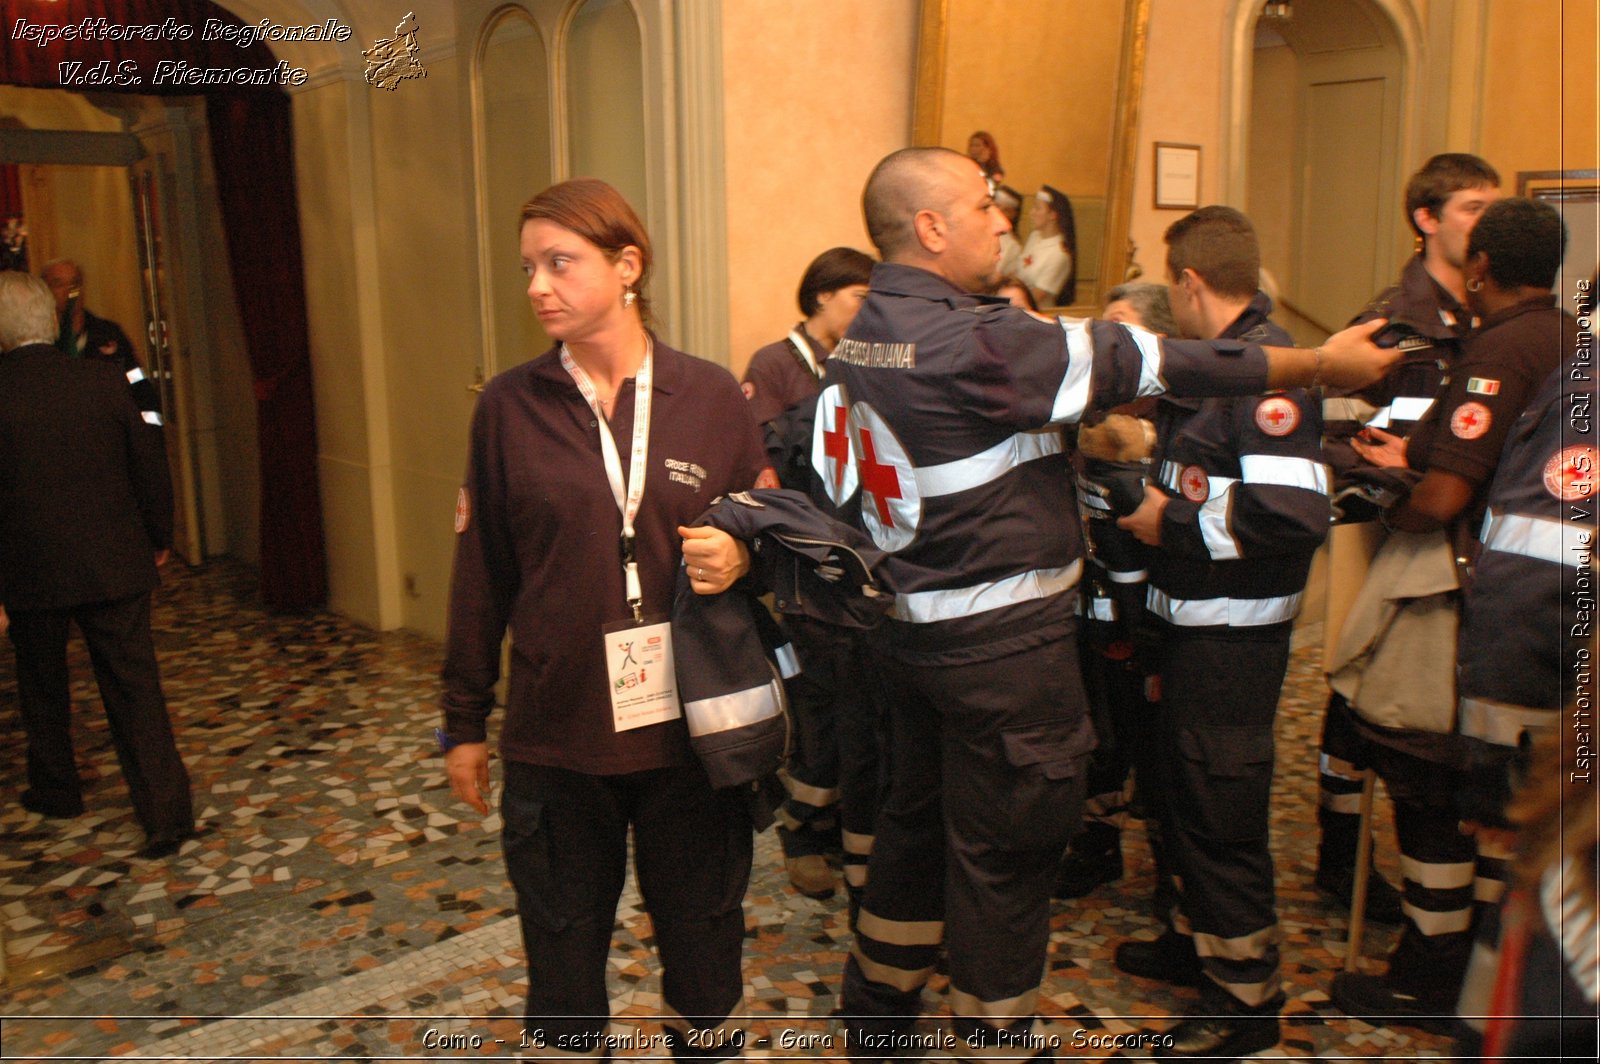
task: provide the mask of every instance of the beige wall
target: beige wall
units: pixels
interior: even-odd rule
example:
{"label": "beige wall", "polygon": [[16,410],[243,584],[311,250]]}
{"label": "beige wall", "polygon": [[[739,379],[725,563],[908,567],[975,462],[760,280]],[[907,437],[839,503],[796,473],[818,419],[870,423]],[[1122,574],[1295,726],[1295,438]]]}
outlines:
{"label": "beige wall", "polygon": [[[400,577],[402,625],[413,630],[442,636],[452,550],[454,505],[466,459],[468,427],[476,396],[468,390],[481,348],[476,246],[466,235],[475,232],[470,136],[457,119],[466,63],[454,58],[430,63],[428,79],[408,84],[406,94],[372,93],[373,138],[379,149],[376,195],[377,242],[383,273],[383,350],[385,354],[396,523],[396,560]],[[405,152],[386,150],[403,144]]]}
{"label": "beige wall", "polygon": [[[1241,206],[1251,217],[1260,238],[1262,263],[1284,290],[1289,290],[1292,257],[1290,242],[1293,212],[1293,158],[1282,150],[1282,144],[1291,143],[1298,116],[1298,63],[1292,49],[1284,45],[1255,50],[1252,89],[1252,121],[1248,159],[1249,173],[1247,201]],[[1159,273],[1164,256],[1154,247],[1147,267],[1152,274]]]}
{"label": "beige wall", "polygon": [[739,375],[755,349],[781,338],[799,317],[795,294],[804,268],[817,254],[835,245],[850,245],[872,253],[860,213],[860,192],[873,165],[890,151],[909,145],[918,3],[914,0],[810,0],[728,0],[723,7],[724,79],[729,296],[729,350],[732,370]]}
{"label": "beige wall", "polygon": [[1487,10],[1482,87],[1483,99],[1478,151],[1501,172],[1506,192],[1514,192],[1517,171],[1596,169],[1596,4],[1591,0],[1490,0]]}
{"label": "beige wall", "polygon": [[1144,95],[1141,104],[1130,233],[1146,280],[1162,281],[1164,269],[1163,232],[1185,211],[1153,208],[1153,143],[1159,141],[1201,145],[1200,203],[1222,202],[1220,182],[1224,44],[1229,15],[1235,5],[1229,0],[1151,0]]}

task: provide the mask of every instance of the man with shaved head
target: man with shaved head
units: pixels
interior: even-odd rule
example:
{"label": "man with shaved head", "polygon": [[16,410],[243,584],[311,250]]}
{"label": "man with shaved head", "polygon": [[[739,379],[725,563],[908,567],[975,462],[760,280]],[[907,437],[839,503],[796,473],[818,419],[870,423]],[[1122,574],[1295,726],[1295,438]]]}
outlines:
{"label": "man with shaved head", "polygon": [[71,259],[57,259],[45,264],[39,275],[52,292],[60,325],[59,347],[70,356],[105,361],[117,366],[128,382],[132,396],[145,423],[160,428],[163,424],[159,395],[155,384],[145,372],[124,330],[113,321],[93,315],[85,307],[83,297],[84,278],[82,268]]}
{"label": "man with shaved head", "polygon": [[842,999],[855,1059],[883,1058],[919,1047],[911,1032],[941,941],[948,947],[951,1009],[964,1054],[1031,1055],[1049,1047],[1036,1027],[1039,981],[1048,947],[1050,894],[1059,857],[1080,822],[1086,760],[1094,745],[1076,655],[1074,607],[1082,554],[1071,470],[1060,427],[1147,394],[1248,395],[1278,387],[1375,379],[1395,357],[1366,342],[1376,324],[1346,331],[1313,352],[1232,341],[1165,341],[1144,330],[1107,322],[1044,318],[981,295],[997,279],[1001,235],[1009,230],[976,163],[945,148],[910,148],[887,156],[872,173],[863,196],[867,227],[884,260],[873,269],[870,296],[829,360],[817,411],[813,463],[836,506],[861,491],[861,523],[888,555],[882,574],[898,597],[875,646],[889,701],[891,779],[879,822]]}

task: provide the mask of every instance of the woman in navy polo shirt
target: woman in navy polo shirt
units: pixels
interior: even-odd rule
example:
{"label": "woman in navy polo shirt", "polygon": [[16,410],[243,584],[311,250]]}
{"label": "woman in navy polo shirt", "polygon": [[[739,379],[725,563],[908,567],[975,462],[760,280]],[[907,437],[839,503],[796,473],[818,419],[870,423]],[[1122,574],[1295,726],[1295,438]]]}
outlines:
{"label": "woman in navy polo shirt", "polygon": [[522,207],[520,248],[532,309],[558,347],[489,381],[473,418],[467,476],[458,499],[441,742],[454,794],[485,814],[489,778],[486,730],[506,632],[512,633],[509,689],[499,748],[505,764],[503,844],[521,922],[528,967],[527,1040],[540,1057],[607,1055],[609,1011],[605,972],[632,827],[636,874],[663,963],[664,1040],[677,1056],[719,1058],[737,1054],[743,1033],[728,1022],[741,1001],[742,902],[751,867],[752,829],[740,794],[713,790],[694,755],[672,683],[667,615],[680,562],[701,594],[722,592],[749,568],[744,548],[716,530],[685,528],[720,494],[748,489],[767,477],[765,450],[739,387],[727,370],[668,348],[652,334],[645,287],[651,267],[650,238],[619,192],[599,180],[578,179],[550,187]]}

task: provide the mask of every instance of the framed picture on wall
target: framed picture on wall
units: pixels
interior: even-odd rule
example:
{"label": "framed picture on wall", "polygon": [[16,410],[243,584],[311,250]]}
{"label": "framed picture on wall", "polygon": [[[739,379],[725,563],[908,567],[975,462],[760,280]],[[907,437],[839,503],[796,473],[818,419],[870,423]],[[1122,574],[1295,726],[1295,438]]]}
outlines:
{"label": "framed picture on wall", "polygon": [[1595,277],[1600,245],[1600,171],[1590,170],[1520,172],[1517,176],[1517,195],[1547,201],[1561,213],[1568,230],[1568,240],[1559,286],[1562,306],[1573,311],[1572,297],[1577,293],[1577,282]]}
{"label": "framed picture on wall", "polygon": [[1199,207],[1200,146],[1167,142],[1154,142],[1154,208],[1191,210]]}

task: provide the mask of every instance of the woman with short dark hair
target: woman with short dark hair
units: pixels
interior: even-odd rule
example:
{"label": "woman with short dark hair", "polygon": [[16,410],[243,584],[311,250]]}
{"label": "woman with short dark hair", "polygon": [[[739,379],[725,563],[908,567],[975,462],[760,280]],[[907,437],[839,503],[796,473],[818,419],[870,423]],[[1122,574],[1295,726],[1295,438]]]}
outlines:
{"label": "woman with short dark hair", "polygon": [[850,247],[834,247],[817,256],[805,270],[798,292],[799,308],[804,317],[783,340],[765,346],[754,353],[743,377],[743,388],[758,423],[766,424],[800,402],[818,395],[823,364],[853,320],[866,295],[874,259]]}

